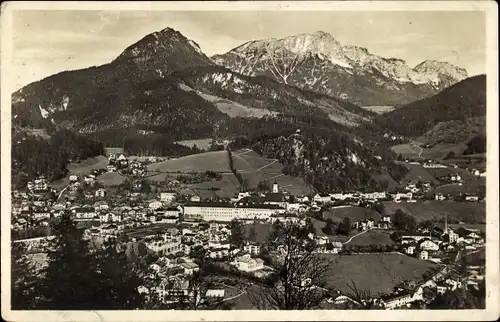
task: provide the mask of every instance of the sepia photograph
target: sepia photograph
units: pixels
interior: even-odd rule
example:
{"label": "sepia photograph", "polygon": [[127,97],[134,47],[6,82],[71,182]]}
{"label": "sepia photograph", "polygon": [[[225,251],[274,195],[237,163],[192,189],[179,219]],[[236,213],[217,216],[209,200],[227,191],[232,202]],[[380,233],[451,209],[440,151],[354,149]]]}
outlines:
{"label": "sepia photograph", "polygon": [[498,174],[498,23],[496,3],[487,1],[385,2],[210,2],[21,2],[2,2],[1,22],[2,56],[2,317],[9,321],[316,320],[362,319],[495,320],[500,317]]}

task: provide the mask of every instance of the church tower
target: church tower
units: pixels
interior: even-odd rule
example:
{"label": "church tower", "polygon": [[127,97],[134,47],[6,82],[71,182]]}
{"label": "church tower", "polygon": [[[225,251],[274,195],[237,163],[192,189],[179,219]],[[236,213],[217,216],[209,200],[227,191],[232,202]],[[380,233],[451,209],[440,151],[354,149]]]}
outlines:
{"label": "church tower", "polygon": [[272,188],[272,193],[278,193],[279,191],[279,187],[277,182],[275,181]]}

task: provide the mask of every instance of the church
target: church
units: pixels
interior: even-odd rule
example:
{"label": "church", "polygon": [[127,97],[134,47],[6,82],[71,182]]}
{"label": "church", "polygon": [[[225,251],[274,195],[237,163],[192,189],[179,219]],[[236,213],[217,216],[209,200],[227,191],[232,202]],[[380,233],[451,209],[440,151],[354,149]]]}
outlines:
{"label": "church", "polygon": [[263,203],[266,204],[275,205],[283,208],[287,211],[288,202],[286,196],[280,191],[278,183],[275,181],[272,187],[272,192],[265,195]]}

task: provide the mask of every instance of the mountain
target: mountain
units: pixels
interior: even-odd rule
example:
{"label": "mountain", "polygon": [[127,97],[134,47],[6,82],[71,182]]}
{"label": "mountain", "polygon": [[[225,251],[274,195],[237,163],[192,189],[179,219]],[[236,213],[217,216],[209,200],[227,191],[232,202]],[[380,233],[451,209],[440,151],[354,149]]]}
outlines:
{"label": "mountain", "polygon": [[[471,118],[486,116],[486,75],[481,75],[468,78],[456,84],[445,89],[434,96],[417,101],[395,110],[377,117],[374,122],[382,128],[386,128],[395,133],[408,137],[415,138],[431,130],[441,122],[458,121],[469,123]],[[458,124],[456,123],[448,123],[448,125]]]}
{"label": "mountain", "polygon": [[214,62],[246,75],[266,75],[284,83],[342,98],[362,106],[389,106],[405,104],[435,94],[441,90],[467,77],[467,71],[445,62],[425,61],[413,68],[409,67],[404,60],[393,58],[385,58],[371,53],[365,48],[349,45],[342,45],[328,33],[318,32],[301,34],[280,39],[269,39],[250,41],[223,54],[211,57]]}
{"label": "mountain", "polygon": [[166,28],[147,36],[127,48],[114,60],[108,64],[74,71],[66,71],[27,85],[12,95],[12,110],[15,123],[22,126],[42,127],[50,123],[81,133],[92,133],[125,129],[165,134],[172,140],[203,138],[211,135],[215,124],[229,124],[232,118],[240,116],[249,117],[284,113],[298,115],[315,115],[320,118],[328,118],[336,122],[351,126],[371,119],[375,114],[341,99],[288,86],[266,77],[254,77],[246,76],[217,65],[201,51],[197,44],[173,29]]}
{"label": "mountain", "polygon": [[[376,114],[347,101],[324,93],[319,93],[283,83],[264,75],[248,76],[216,64],[202,52],[196,44],[176,31],[168,28],[147,36],[127,48],[115,59],[107,64],[74,71],[62,72],[26,86],[12,95],[13,126],[27,128],[49,128],[53,131],[70,131],[110,146],[122,146],[130,153],[182,155],[189,152],[172,143],[180,140],[212,137],[225,138],[243,137],[255,141],[255,149],[279,159],[290,154],[281,154],[282,148],[292,152],[294,140],[280,140],[284,133],[294,133],[298,128],[305,133],[312,133],[303,140],[305,154],[295,159],[283,162],[294,175],[303,176],[322,189],[341,187],[346,183],[347,187],[369,185],[372,174],[377,174],[390,166],[391,152],[374,154],[373,145],[363,143],[362,130],[358,136],[356,128],[371,123]],[[73,156],[69,152],[50,173],[50,178],[59,176]],[[327,176],[332,177],[326,186],[319,182]],[[54,150],[45,144],[43,149],[54,155]],[[311,170],[307,164],[319,164],[317,170]],[[35,148],[37,154],[46,155]],[[314,152],[317,147],[322,153]],[[16,149],[12,153],[22,153]],[[382,156],[374,159],[373,155]]]}

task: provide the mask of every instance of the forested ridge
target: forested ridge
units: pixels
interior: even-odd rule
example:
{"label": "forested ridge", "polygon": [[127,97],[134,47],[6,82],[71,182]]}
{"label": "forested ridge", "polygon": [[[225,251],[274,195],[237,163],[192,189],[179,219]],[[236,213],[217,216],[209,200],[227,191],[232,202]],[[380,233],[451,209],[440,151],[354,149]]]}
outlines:
{"label": "forested ridge", "polygon": [[433,96],[414,102],[385,114],[380,115],[374,120],[378,127],[389,129],[394,132],[409,137],[417,137],[430,130],[439,123],[447,121],[456,120],[466,121],[471,118],[476,117],[481,117],[486,115],[486,75],[481,75],[468,78],[452,86]]}
{"label": "forested ridge", "polygon": [[12,138],[12,182],[14,186],[23,186],[29,181],[40,175],[44,175],[49,180],[56,180],[66,175],[67,171],[67,165],[71,162],[75,162],[99,155],[104,154],[104,145],[100,142],[95,141],[65,129],[60,129],[54,132],[48,139],[33,135],[29,135],[17,128],[14,128]]}

